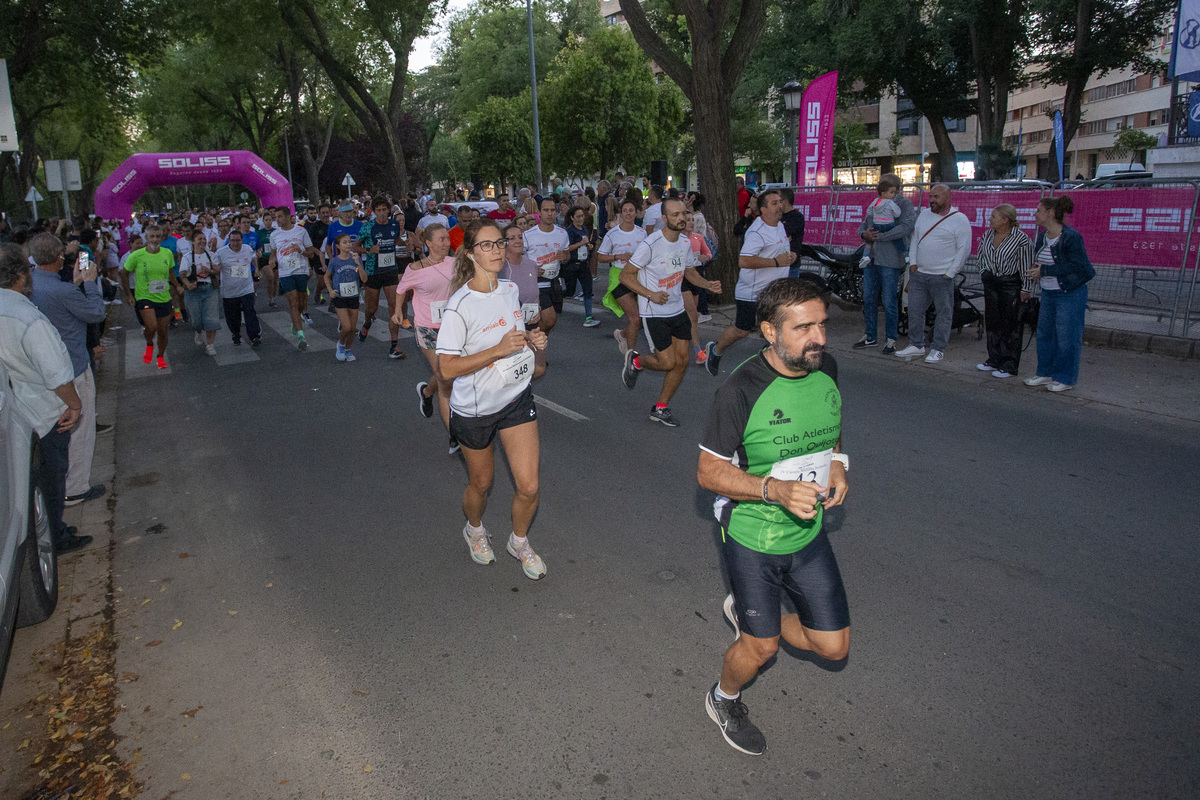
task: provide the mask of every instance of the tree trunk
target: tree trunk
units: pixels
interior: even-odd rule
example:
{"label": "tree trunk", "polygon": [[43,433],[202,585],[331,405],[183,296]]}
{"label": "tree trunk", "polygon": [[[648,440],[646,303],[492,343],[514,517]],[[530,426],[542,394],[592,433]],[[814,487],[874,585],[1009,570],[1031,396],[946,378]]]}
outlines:
{"label": "tree trunk", "polygon": [[932,177],[935,182],[958,182],[957,154],[946,127],[944,118],[940,116],[927,118],[937,152],[937,158],[931,165]]}
{"label": "tree trunk", "polygon": [[[1066,83],[1062,112],[1063,122],[1063,148],[1064,154],[1068,152],[1070,144],[1076,133],[1081,119],[1081,104],[1086,85],[1091,75],[1091,69],[1084,63],[1082,55],[1089,46],[1094,14],[1092,0],[1079,0],[1076,24],[1076,34],[1073,50],[1073,60],[1076,65]],[[1057,180],[1064,180],[1065,176],[1059,174],[1057,160],[1052,139],[1050,155],[1050,176],[1057,176]]]}

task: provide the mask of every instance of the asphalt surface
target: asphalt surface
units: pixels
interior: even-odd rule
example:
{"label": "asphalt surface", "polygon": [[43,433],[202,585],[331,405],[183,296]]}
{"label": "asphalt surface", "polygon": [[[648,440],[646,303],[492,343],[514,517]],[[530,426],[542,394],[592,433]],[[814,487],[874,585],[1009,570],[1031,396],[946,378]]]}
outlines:
{"label": "asphalt surface", "polygon": [[[709,495],[696,486],[697,442],[717,381],[693,366],[672,406],[683,426],[671,431],[646,419],[662,380],[647,372],[632,393],[621,387],[610,314],[592,331],[568,312],[551,336],[549,371],[534,392],[575,415],[540,408],[541,506],[529,537],[550,568],[546,580],[531,583],[503,550],[513,485],[501,465],[485,519],[497,549],[496,565],[475,566],[461,537],[464,463],[448,455],[441,421],[420,418],[412,386],[428,372],[410,337],[403,362],[390,362],[380,340],[356,345],[357,363],[338,364],[327,349],[301,353],[269,324],[256,361],[213,363],[182,328],[172,334],[170,374],[144,374],[127,359],[117,428],[117,667],[141,676],[121,689],[120,745],[153,797],[410,798],[1195,797],[1200,790],[1196,480],[1200,449],[1196,427],[1021,390],[990,391],[916,364],[849,351],[854,316],[835,310],[831,349],[839,357],[850,492],[826,522],[848,589],[852,618],[851,656],[836,666],[782,650],[743,695],[770,748],[761,759],[729,749],[702,707],[733,633],[720,612],[724,589]],[[726,357],[724,374],[754,348],[748,340]],[[317,330],[333,339],[335,318],[318,309]]]}

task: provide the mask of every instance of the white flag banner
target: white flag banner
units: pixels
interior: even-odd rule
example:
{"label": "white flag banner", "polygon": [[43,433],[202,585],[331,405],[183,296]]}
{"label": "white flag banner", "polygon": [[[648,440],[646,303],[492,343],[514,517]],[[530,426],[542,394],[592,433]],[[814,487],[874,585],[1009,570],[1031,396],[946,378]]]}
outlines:
{"label": "white flag banner", "polygon": [[5,59],[0,59],[0,151],[15,151],[19,149],[18,145],[13,108],[11,100],[10,89]]}
{"label": "white flag banner", "polygon": [[1180,0],[1177,10],[1174,39],[1172,49],[1169,72],[1169,77],[1184,80],[1200,80],[1200,0]]}

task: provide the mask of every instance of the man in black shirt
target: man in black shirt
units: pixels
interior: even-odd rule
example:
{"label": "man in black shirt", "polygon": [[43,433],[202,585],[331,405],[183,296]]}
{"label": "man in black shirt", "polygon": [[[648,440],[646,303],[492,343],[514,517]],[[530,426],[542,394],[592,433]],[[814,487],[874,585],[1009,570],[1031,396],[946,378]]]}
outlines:
{"label": "man in black shirt", "polygon": [[[317,210],[319,215],[315,219],[311,216],[312,206],[302,226],[308,233],[312,242],[317,243],[323,243],[327,235],[329,223],[332,217],[332,210],[330,204],[321,204]],[[313,305],[320,305],[324,302],[320,295],[325,288],[323,278],[325,270],[319,257],[309,258],[310,265],[315,275],[315,281],[309,285],[313,287]]]}
{"label": "man in black shirt", "polygon": [[783,202],[784,212],[781,219],[782,224],[790,242],[790,250],[797,256],[789,271],[789,277],[794,278],[798,276],[801,266],[799,261],[800,249],[803,239],[805,223],[805,219],[802,213],[794,207],[794,194],[793,190],[785,188],[779,191]]}

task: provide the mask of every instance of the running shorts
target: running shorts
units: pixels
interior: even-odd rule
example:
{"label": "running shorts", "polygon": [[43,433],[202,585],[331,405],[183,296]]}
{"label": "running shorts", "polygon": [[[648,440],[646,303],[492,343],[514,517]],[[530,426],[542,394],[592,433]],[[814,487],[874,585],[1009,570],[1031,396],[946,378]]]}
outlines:
{"label": "running shorts", "polygon": [[366,288],[378,291],[382,290],[388,287],[396,286],[399,282],[400,274],[398,270],[388,270],[383,272],[377,271],[374,275],[368,276],[365,284]]}
{"label": "running shorts", "polygon": [[153,309],[155,313],[156,318],[162,318],[172,316],[173,312],[173,308],[171,302],[157,302],[143,299],[135,301],[135,310],[139,312],[144,309]]}
{"label": "running shorts", "polygon": [[355,296],[346,298],[338,297],[331,298],[331,304],[333,308],[338,309],[358,310],[360,306],[360,299],[356,294]]}
{"label": "running shorts", "polygon": [[484,450],[491,444],[499,431],[537,420],[536,407],[533,400],[532,386],[530,384],[520,395],[504,408],[494,414],[478,417],[470,417],[459,415],[451,409],[450,424],[450,432],[462,447],[473,450]]}
{"label": "running shorts", "polygon": [[632,290],[630,289],[622,283],[618,283],[613,289],[612,294],[614,300],[626,295],[633,294]]}
{"label": "running shorts", "polygon": [[539,301],[540,309],[543,310],[553,307],[556,313],[562,314],[563,308],[563,288],[560,280],[556,277],[550,281],[550,287],[541,287],[539,290]]}
{"label": "running shorts", "polygon": [[756,316],[757,310],[757,302],[751,301],[735,300],[736,306],[735,327],[740,330],[750,332],[756,332],[758,329]]}
{"label": "running shorts", "polygon": [[416,324],[415,328],[418,345],[425,350],[432,351],[436,351],[437,340],[439,329],[420,326]]}
{"label": "running shorts", "polygon": [[308,275],[290,275],[279,278],[279,293],[284,295],[293,291],[306,292],[308,283]]}
{"label": "running shorts", "polygon": [[643,326],[648,340],[651,345],[651,352],[657,352],[669,349],[674,338],[686,341],[691,341],[691,322],[686,312],[670,317],[642,317]]}
{"label": "running shorts", "polygon": [[777,555],[766,554],[744,547],[722,529],[722,551],[734,599],[739,629],[756,638],[771,638],[781,635],[781,595],[785,591],[795,606],[803,626],[813,631],[838,631],[850,626],[850,618],[846,594],[836,559],[826,533],[822,531],[798,553]]}

